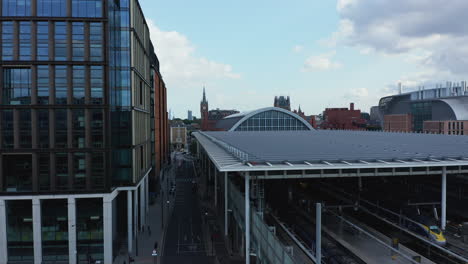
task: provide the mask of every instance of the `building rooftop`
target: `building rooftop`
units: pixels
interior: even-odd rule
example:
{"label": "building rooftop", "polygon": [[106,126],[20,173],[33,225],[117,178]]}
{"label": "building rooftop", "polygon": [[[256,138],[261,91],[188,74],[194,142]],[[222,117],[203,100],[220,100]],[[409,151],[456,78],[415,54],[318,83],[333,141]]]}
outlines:
{"label": "building rooftop", "polygon": [[454,166],[468,165],[468,137],[463,136],[405,133],[395,133],[360,131],[319,130],[313,131],[291,131],[235,132],[212,132],[194,133],[197,139],[217,165],[218,169],[222,171],[289,170],[331,169],[397,167],[409,167]]}

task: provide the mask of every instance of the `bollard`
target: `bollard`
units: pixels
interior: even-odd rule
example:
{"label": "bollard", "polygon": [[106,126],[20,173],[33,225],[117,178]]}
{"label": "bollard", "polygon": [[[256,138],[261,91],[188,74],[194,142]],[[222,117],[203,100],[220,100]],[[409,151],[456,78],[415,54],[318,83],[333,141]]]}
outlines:
{"label": "bollard", "polygon": [[[391,245],[393,249],[398,250],[399,248],[399,242],[398,238],[393,238],[391,244]],[[391,253],[393,261],[394,260],[398,257],[396,256],[398,256],[396,251],[392,250]]]}

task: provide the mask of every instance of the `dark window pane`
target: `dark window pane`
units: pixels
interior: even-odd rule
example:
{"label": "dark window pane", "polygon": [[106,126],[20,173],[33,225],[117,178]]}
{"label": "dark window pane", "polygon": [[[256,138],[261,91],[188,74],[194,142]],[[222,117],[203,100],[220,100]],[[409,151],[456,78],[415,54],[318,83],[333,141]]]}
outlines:
{"label": "dark window pane", "polygon": [[37,0],[37,15],[39,16],[43,16],[50,17],[48,16],[57,17],[62,17],[66,16],[66,0]]}
{"label": "dark window pane", "polygon": [[104,133],[103,128],[103,111],[101,110],[92,110],[91,113],[91,136],[92,146],[95,148],[102,148],[104,147],[103,134]]}
{"label": "dark window pane", "polygon": [[88,261],[89,257],[95,260],[99,260],[103,261],[103,208],[102,204],[103,202],[101,198],[90,198],[86,199],[76,199],[76,217],[77,249],[78,259],[80,263]]}
{"label": "dark window pane", "polygon": [[31,70],[28,68],[4,68],[3,73],[3,103],[9,105],[31,104],[30,91],[31,93]]}
{"label": "dark window pane", "polygon": [[17,111],[19,111],[19,140],[20,148],[31,148],[31,143],[32,139],[31,134],[31,110],[29,109],[22,109]]}
{"label": "dark window pane", "polygon": [[2,110],[0,113],[2,128],[2,148],[13,148],[14,144],[14,136],[13,115],[13,110]]}
{"label": "dark window pane", "polygon": [[8,259],[9,263],[32,263],[34,259],[32,217],[32,200],[14,200],[12,201],[6,201],[7,232],[8,252]]}
{"label": "dark window pane", "polygon": [[83,189],[85,188],[86,180],[86,169],[85,154],[83,153],[73,153],[74,163],[74,188],[77,189]]}
{"label": "dark window pane", "polygon": [[104,79],[103,72],[103,67],[101,66],[91,66],[90,70],[91,82],[91,103],[94,104],[102,104],[103,102],[103,84],[104,86],[103,77]]}
{"label": "dark window pane", "polygon": [[56,156],[56,183],[57,189],[62,190],[63,190],[67,189],[68,183],[68,157],[67,153],[57,153]]}
{"label": "dark window pane", "polygon": [[39,154],[39,159],[38,163],[39,169],[39,190],[42,191],[46,191],[50,190],[50,158],[49,154]]}
{"label": "dark window pane", "polygon": [[55,147],[58,148],[66,148],[67,146],[67,110],[63,109],[56,109],[55,112],[55,130],[56,128],[55,135]]}
{"label": "dark window pane", "polygon": [[90,23],[90,60],[93,61],[102,61],[102,41],[103,37],[102,30],[102,23]]}
{"label": "dark window pane", "polygon": [[75,17],[101,17],[102,15],[102,0],[72,0],[72,16]]}
{"label": "dark window pane", "polygon": [[103,188],[104,188],[104,170],[105,164],[104,157],[104,153],[92,153],[91,160],[91,179],[92,187],[96,189]]}
{"label": "dark window pane", "polygon": [[32,191],[32,155],[3,155],[3,171],[4,185],[7,192],[15,192]]}
{"label": "dark window pane", "polygon": [[3,10],[2,15],[5,16],[30,16],[31,14],[31,0],[2,0],[3,4],[2,9]]}
{"label": "dark window pane", "polygon": [[67,208],[68,204],[66,199],[48,199],[42,201],[41,206],[42,242],[42,256],[44,263],[66,262],[69,256],[68,247],[68,212]]}
{"label": "dark window pane", "polygon": [[49,146],[49,110],[46,110],[42,109],[37,111],[37,115],[38,119],[37,121],[38,127],[38,138],[39,136],[38,144],[39,148],[48,148]]}
{"label": "dark window pane", "polygon": [[85,96],[85,70],[84,66],[73,66],[73,104],[84,104]]}
{"label": "dark window pane", "polygon": [[84,148],[85,146],[85,121],[84,110],[80,109],[74,109],[72,110],[73,124],[73,136],[72,141],[74,149],[75,148]]}

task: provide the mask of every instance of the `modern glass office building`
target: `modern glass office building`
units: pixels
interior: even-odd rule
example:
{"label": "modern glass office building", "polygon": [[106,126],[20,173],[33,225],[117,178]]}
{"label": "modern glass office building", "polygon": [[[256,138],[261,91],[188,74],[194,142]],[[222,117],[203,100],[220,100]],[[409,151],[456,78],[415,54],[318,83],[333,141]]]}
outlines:
{"label": "modern glass office building", "polygon": [[154,81],[155,71],[159,71],[159,64],[153,50],[145,18],[137,0],[2,0],[0,7],[0,199],[0,263],[93,263],[98,260],[110,264],[123,244],[132,252],[136,230],[146,221],[149,175],[154,164],[154,138],[162,131],[153,131],[155,102]]}

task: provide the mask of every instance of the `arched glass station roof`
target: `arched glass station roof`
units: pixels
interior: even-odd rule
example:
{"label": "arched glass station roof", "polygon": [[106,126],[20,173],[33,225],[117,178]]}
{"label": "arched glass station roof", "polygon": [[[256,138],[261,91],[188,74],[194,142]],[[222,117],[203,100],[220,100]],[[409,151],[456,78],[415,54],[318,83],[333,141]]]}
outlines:
{"label": "arched glass station roof", "polygon": [[218,122],[217,127],[230,131],[281,131],[314,130],[312,126],[305,120],[303,118],[292,112],[281,108],[273,107],[268,107],[244,113],[234,114],[226,117]]}

